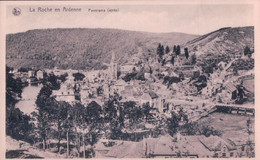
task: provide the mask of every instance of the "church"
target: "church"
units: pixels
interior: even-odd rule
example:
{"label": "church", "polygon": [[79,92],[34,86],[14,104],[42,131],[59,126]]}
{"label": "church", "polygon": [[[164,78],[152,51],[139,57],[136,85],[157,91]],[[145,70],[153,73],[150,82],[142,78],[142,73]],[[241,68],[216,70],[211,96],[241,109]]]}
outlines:
{"label": "church", "polygon": [[111,81],[116,81],[117,79],[117,75],[118,67],[117,63],[115,59],[115,55],[113,51],[112,53],[112,56],[109,68],[110,73],[110,77]]}

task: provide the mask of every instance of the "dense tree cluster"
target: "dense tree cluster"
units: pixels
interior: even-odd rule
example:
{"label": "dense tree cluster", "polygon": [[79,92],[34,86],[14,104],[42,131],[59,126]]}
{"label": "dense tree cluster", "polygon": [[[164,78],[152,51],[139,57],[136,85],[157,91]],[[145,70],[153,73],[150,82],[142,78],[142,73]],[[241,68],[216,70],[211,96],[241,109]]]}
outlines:
{"label": "dense tree cluster", "polygon": [[180,132],[181,130],[182,134],[187,135],[203,135],[207,137],[212,136],[210,135],[217,136],[221,136],[222,134],[222,132],[218,130],[211,126],[207,125],[199,125],[198,122],[190,122],[192,123],[187,123],[180,128]]}
{"label": "dense tree cluster", "polygon": [[244,49],[244,55],[249,57],[250,59],[253,53],[253,50],[252,52],[248,46],[247,45]]}
{"label": "dense tree cluster", "polygon": [[165,52],[163,44],[162,46],[161,43],[159,43],[157,48],[156,52],[160,59],[162,59],[163,56]]}
{"label": "dense tree cluster", "polygon": [[32,68],[26,68],[22,67],[18,69],[18,72],[29,72],[27,71],[32,70]]}
{"label": "dense tree cluster", "polygon": [[199,92],[204,88],[207,86],[207,77],[204,75],[199,75],[197,79],[195,79],[197,80],[193,82],[194,86],[196,87],[198,92]]}
{"label": "dense tree cluster", "polygon": [[173,83],[177,83],[181,81],[180,77],[176,77],[172,76],[173,77],[167,76],[165,76],[163,80],[163,84],[167,85],[169,88]]}
{"label": "dense tree cluster", "polygon": [[73,73],[74,79],[76,81],[82,81],[85,77],[85,75],[81,73],[77,72],[78,73]]}
{"label": "dense tree cluster", "polygon": [[132,80],[138,80],[145,81],[146,80],[144,76],[144,72],[142,71],[139,72],[135,70],[134,69],[131,73],[127,73],[124,77],[121,78],[126,82],[128,82]]}
{"label": "dense tree cluster", "polygon": [[181,54],[181,50],[180,45],[175,46],[174,44],[174,54],[175,52],[177,56]]}
{"label": "dense tree cluster", "polygon": [[31,118],[29,116],[25,115],[17,108],[15,108],[15,104],[18,102],[18,98],[20,98],[22,93],[23,85],[21,79],[17,78],[18,79],[13,78],[13,74],[9,72],[13,69],[7,66],[6,67],[6,134],[9,135],[14,138],[19,139],[24,139],[28,141],[32,141],[29,138],[30,131],[33,126],[34,125],[30,122]]}

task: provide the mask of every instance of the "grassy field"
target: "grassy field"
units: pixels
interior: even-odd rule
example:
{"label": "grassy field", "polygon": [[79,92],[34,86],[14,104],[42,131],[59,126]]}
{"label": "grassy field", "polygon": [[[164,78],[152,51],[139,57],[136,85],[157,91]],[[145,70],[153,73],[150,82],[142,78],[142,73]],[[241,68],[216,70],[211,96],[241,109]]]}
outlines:
{"label": "grassy field", "polygon": [[214,114],[211,114],[207,117],[201,119],[199,122],[200,125],[208,125],[213,127],[218,130],[222,132],[222,138],[226,139],[229,138],[237,138],[246,139],[248,138],[247,129],[247,120],[250,118],[252,121],[252,126],[253,126],[252,130],[254,131],[254,126],[255,124],[254,117],[252,116],[234,115],[230,114],[216,113],[212,113]]}

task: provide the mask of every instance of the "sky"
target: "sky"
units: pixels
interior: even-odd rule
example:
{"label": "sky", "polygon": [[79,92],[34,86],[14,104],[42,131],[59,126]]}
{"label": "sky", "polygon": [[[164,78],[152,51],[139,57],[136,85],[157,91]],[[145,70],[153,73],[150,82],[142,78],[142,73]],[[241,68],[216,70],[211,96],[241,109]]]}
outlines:
{"label": "sky", "polygon": [[[224,27],[235,27],[250,26],[254,25],[254,6],[249,4],[229,4],[231,5],[224,4],[214,5],[210,4],[204,5],[189,4],[189,5],[180,4],[176,5],[104,5],[100,6],[90,5],[79,6],[71,5],[66,7],[80,8],[82,12],[62,12],[62,10],[64,6],[45,6],[39,5],[25,6],[8,6],[6,12],[6,33],[12,33],[23,32],[34,29],[59,28],[113,28],[129,30],[161,33],[170,32],[178,32],[202,35]],[[56,8],[60,8],[61,12],[38,12],[37,10],[39,6],[43,8],[48,7],[53,9]],[[117,12],[89,12],[89,9],[102,9],[107,10],[108,8],[117,10]],[[21,15],[15,17],[12,13],[13,7],[19,7],[21,10]],[[36,12],[30,12],[34,8]]]}

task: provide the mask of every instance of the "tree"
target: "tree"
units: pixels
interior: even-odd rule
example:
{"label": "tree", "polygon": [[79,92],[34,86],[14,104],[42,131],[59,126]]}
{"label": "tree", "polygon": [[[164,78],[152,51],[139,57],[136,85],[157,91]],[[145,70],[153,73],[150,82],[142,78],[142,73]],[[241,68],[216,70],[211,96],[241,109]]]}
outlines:
{"label": "tree", "polygon": [[192,122],[194,123],[186,123],[182,128],[183,131],[182,132],[187,135],[195,135],[199,133],[198,127],[199,127],[197,122]]}
{"label": "tree", "polygon": [[165,52],[167,55],[170,51],[170,50],[169,46],[166,46]]}
{"label": "tree", "polygon": [[174,61],[175,59],[173,55],[172,56],[171,61],[172,65],[174,65]]}
{"label": "tree", "polygon": [[24,68],[22,67],[18,69],[18,72],[28,72],[28,71],[33,69],[29,68]]}
{"label": "tree", "polygon": [[197,60],[196,55],[194,53],[191,57],[191,61],[192,65],[195,65]]}
{"label": "tree", "polygon": [[103,89],[100,85],[97,89],[97,94],[98,96],[102,95],[104,90]]}
{"label": "tree", "polygon": [[177,83],[181,81],[180,78],[181,77],[177,77],[171,76],[173,77],[167,76],[165,76],[164,79],[163,84],[167,85],[168,89],[173,83]]}
{"label": "tree", "polygon": [[160,55],[161,53],[161,47],[162,47],[161,43],[159,43],[156,51],[157,55]]}
{"label": "tree", "polygon": [[85,75],[81,73],[77,72],[78,73],[73,73],[74,79],[76,81],[82,81],[85,77]]}
{"label": "tree", "polygon": [[120,102],[122,98],[116,91],[113,96],[110,96],[108,100],[105,102],[103,107],[104,109],[104,122],[108,124],[109,124],[109,137],[113,139],[117,139],[120,137],[121,133],[122,122],[120,125],[119,121],[120,113],[121,102]]}
{"label": "tree", "polygon": [[[59,90],[60,88],[60,83],[58,82],[58,78],[53,72],[51,73],[50,73],[47,79],[47,80],[48,81],[43,83],[49,86],[47,87],[50,87],[51,90]],[[46,84],[47,83],[49,84]]]}
{"label": "tree", "polygon": [[137,123],[140,119],[141,118],[143,117],[142,114],[141,108],[136,106],[136,102],[132,101],[126,101],[128,102],[124,102],[123,105],[124,115],[125,115],[127,119],[129,119],[130,124],[133,124],[131,125],[132,127],[134,123]]}
{"label": "tree", "polygon": [[23,114],[18,108],[15,108],[15,105],[18,101],[18,97],[21,97],[22,90],[23,88],[22,84],[21,79],[17,78],[18,79],[13,78],[13,74],[9,72],[13,69],[7,66],[6,67],[6,134],[9,135],[14,138],[17,139],[28,141],[29,139],[29,133],[31,132],[33,125],[34,124],[30,123],[31,117]]}
{"label": "tree", "polygon": [[246,56],[250,56],[251,52],[249,47],[247,45],[244,49],[244,55]]}
{"label": "tree", "polygon": [[103,107],[104,109],[104,116],[105,122],[109,122],[113,119],[117,119],[117,113],[119,106],[120,101],[122,98],[119,94],[115,92],[113,96],[110,96],[108,100],[106,101],[105,102]]}
{"label": "tree", "polygon": [[172,136],[176,133],[177,133],[179,125],[179,117],[173,110],[171,113],[171,118],[169,118],[167,119],[167,123],[168,133]]}
{"label": "tree", "polygon": [[162,44],[160,51],[161,49],[160,56],[161,58],[164,54],[165,50],[163,45]]}
{"label": "tree", "polygon": [[30,116],[26,115],[24,115],[18,108],[14,108],[10,110],[9,111],[8,115],[6,118],[6,134],[9,135],[14,138],[18,140],[30,141],[31,140],[29,136],[30,131],[32,130],[33,124],[30,122],[31,118]]}
{"label": "tree", "polygon": [[156,52],[160,59],[162,59],[162,58],[164,54],[164,46],[159,43],[157,48],[157,52]]}
{"label": "tree", "polygon": [[[76,144],[76,148],[78,157],[80,156],[80,135],[79,130],[83,128],[85,129],[82,125],[87,122],[86,120],[87,114],[86,116],[86,111],[85,106],[78,102],[76,103],[74,103],[72,109],[71,107],[69,111],[70,123],[73,126],[68,126],[68,131],[70,131],[73,133],[74,132]],[[67,132],[67,133],[68,134],[70,132]],[[66,136],[69,137],[69,136],[70,135]],[[68,140],[67,140],[68,142],[70,141]],[[71,127],[71,130],[70,129]],[[69,145],[68,146],[69,148]]]}
{"label": "tree", "polygon": [[66,74],[63,74],[58,77],[56,77],[60,80],[62,81],[60,82],[65,82],[67,77],[68,77],[68,73],[64,73]]}
{"label": "tree", "polygon": [[71,108],[68,113],[68,116],[65,121],[64,126],[64,130],[66,134],[67,144],[66,150],[67,149],[66,153],[66,157],[69,157],[70,153],[70,134],[72,130],[73,126],[73,119],[71,111]]}
{"label": "tree", "polygon": [[49,134],[50,128],[54,125],[53,123],[56,116],[54,113],[55,113],[56,104],[55,100],[56,101],[53,97],[50,97],[52,93],[51,87],[47,85],[44,85],[40,91],[38,95],[35,104],[36,102],[36,108],[37,112],[34,112],[34,116],[37,120],[37,125],[36,127],[39,135],[42,140],[43,148],[45,151],[46,147],[46,143],[50,133]]}
{"label": "tree", "polygon": [[146,102],[148,103],[144,103],[142,106],[143,110],[143,114],[145,117],[146,122],[148,119],[152,117],[152,114],[150,112],[152,108],[152,106],[151,108],[149,102]]}
{"label": "tree", "polygon": [[188,48],[184,48],[186,60],[187,58],[188,60],[189,56]]}
{"label": "tree", "polygon": [[120,77],[121,73],[121,71],[117,71],[117,79]]}
{"label": "tree", "polygon": [[67,102],[63,101],[60,102],[56,102],[57,105],[55,107],[55,115],[56,115],[54,120],[55,122],[56,128],[57,126],[58,138],[57,136],[58,140],[57,146],[59,154],[60,152],[60,142],[62,138],[63,128],[65,128],[66,119],[68,118],[68,112],[71,107]]}
{"label": "tree", "polygon": [[166,60],[164,58],[162,61],[162,66],[164,66],[166,62]]}
{"label": "tree", "polygon": [[173,50],[174,54],[175,53],[177,52],[177,48],[176,45],[174,45]]}
{"label": "tree", "polygon": [[181,54],[181,50],[179,45],[177,45],[176,50],[176,55],[180,55]]}
{"label": "tree", "polygon": [[134,79],[135,79],[135,78],[137,74],[137,72],[130,72],[132,73],[128,73],[123,77],[121,78],[126,82],[130,81]]}
{"label": "tree", "polygon": [[237,92],[238,99],[237,97],[236,103],[238,103],[242,104],[244,102],[244,98],[246,94],[245,95],[244,88],[244,87],[240,85],[238,85],[237,88],[238,94]]}
{"label": "tree", "polygon": [[180,81],[184,80],[184,76],[183,72],[179,72],[179,79]]}
{"label": "tree", "polygon": [[223,134],[221,132],[215,129],[211,126],[210,126],[206,125],[208,126],[203,126],[199,128],[199,131],[201,135],[206,135],[204,136],[209,137],[211,135],[217,136],[221,136]]}

